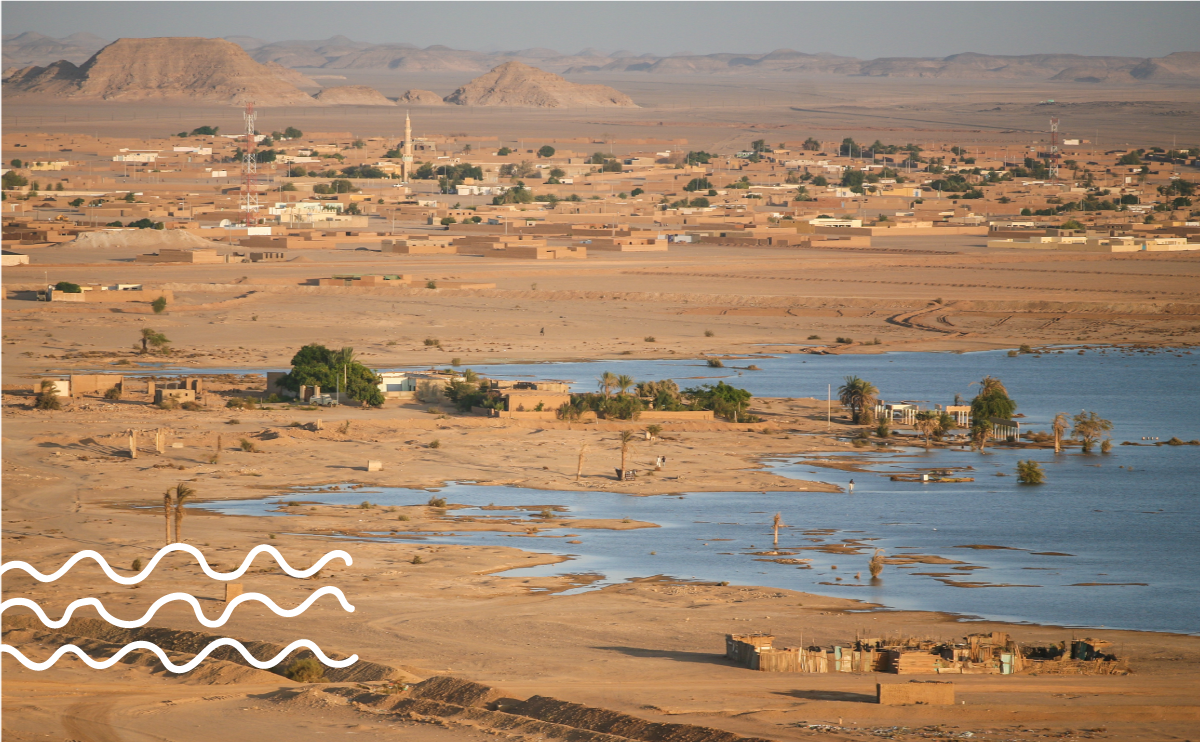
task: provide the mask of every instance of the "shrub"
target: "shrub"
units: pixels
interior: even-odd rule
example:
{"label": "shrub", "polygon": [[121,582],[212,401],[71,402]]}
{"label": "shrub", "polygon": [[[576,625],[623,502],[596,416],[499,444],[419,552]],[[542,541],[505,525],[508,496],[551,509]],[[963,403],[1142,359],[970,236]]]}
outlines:
{"label": "shrub", "polygon": [[1017,479],[1018,483],[1026,485],[1035,485],[1044,483],[1045,478],[1044,473],[1037,462],[1030,460],[1026,460],[1017,462]]}
{"label": "shrub", "polygon": [[820,336],[818,335],[813,334],[808,336],[807,340],[820,340]]}
{"label": "shrub", "polygon": [[160,409],[167,410],[176,410],[180,408],[180,403],[175,397],[168,397],[156,404]]}
{"label": "shrub", "polygon": [[131,568],[135,573],[141,571],[142,567],[142,562],[140,558],[135,558],[131,564]]}
{"label": "shrub", "polygon": [[199,403],[193,400],[182,402],[180,407],[184,410],[193,412],[202,410],[203,406]]}
{"label": "shrub", "polygon": [[431,440],[428,445],[428,448],[434,449],[438,449],[441,445],[438,439]]}
{"label": "shrub", "polygon": [[711,330],[705,330],[704,332],[704,336],[707,337],[714,337],[715,333]]}
{"label": "shrub", "polygon": [[707,360],[707,366],[714,368],[723,368],[724,366],[723,362],[719,359],[715,358],[711,358]]}
{"label": "shrub", "polygon": [[427,504],[429,507],[438,508],[445,508],[447,504],[446,498],[442,497],[432,496],[429,500]]}
{"label": "shrub", "polygon": [[253,442],[246,438],[242,438],[239,445],[242,451],[254,453],[258,451],[257,447]]}
{"label": "shrub", "polygon": [[836,342],[840,344],[853,344],[853,339],[849,337],[840,337],[840,336],[836,338]]}
{"label": "shrub", "polygon": [[316,683],[325,681],[324,666],[315,658],[297,659],[284,670],[283,675],[290,680],[306,683]]}
{"label": "shrub", "polygon": [[151,303],[151,306],[155,314],[160,314],[166,309],[167,301],[164,296],[160,296]]}
{"label": "shrub", "polygon": [[113,386],[108,389],[104,394],[104,399],[113,400],[117,400],[121,399],[121,390],[118,386]]}
{"label": "shrub", "polygon": [[435,338],[427,337],[424,341],[424,345],[427,347],[440,347],[440,341]]}
{"label": "shrub", "polygon": [[1101,453],[1107,454],[1111,452],[1112,447],[1112,443],[1111,439],[1105,439],[1101,444]]}
{"label": "shrub", "polygon": [[1027,344],[1023,344],[1018,347],[1018,352],[1022,354],[1026,354],[1033,353],[1033,349]]}
{"label": "shrub", "polygon": [[398,522],[399,521],[410,521],[410,517],[406,514],[402,514],[397,517]]}
{"label": "shrub", "polygon": [[457,357],[453,357],[451,361],[451,366],[456,367],[460,366],[462,362],[461,363],[461,358]]}
{"label": "shrub", "polygon": [[425,288],[430,289],[436,289],[437,285],[434,280],[430,280],[426,282]]}
{"label": "shrub", "polygon": [[76,293],[74,294],[82,293],[82,288],[77,284],[65,281],[60,281],[55,284],[54,289],[57,291],[64,293]]}
{"label": "shrub", "polygon": [[410,563],[414,565],[419,565],[424,563],[424,562],[420,555],[414,555]]}
{"label": "shrub", "polygon": [[889,423],[886,421],[880,421],[876,427],[875,432],[879,438],[885,438],[889,437],[891,432]]}
{"label": "shrub", "polygon": [[644,338],[644,342],[651,343],[652,343],[656,342],[656,338],[653,336],[645,336]]}

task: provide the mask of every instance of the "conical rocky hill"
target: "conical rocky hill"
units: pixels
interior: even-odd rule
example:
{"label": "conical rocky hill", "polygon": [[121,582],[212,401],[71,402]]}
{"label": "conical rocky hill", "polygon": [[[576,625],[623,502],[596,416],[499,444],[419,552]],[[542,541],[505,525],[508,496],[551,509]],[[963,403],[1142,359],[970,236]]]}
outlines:
{"label": "conical rocky hill", "polygon": [[461,87],[444,100],[448,103],[473,106],[496,106],[562,108],[607,107],[636,107],[635,103],[626,95],[609,86],[575,84],[559,76],[516,61],[511,61],[501,65]]}
{"label": "conical rocky hill", "polygon": [[4,94],[54,98],[132,101],[159,99],[180,99],[237,104],[252,101],[261,106],[314,105],[313,98],[279,77],[276,73],[255,61],[238,45],[222,39],[186,38],[150,38],[146,39],[121,39],[103,48],[80,67],[63,60],[44,67],[29,67],[15,72],[4,81]]}

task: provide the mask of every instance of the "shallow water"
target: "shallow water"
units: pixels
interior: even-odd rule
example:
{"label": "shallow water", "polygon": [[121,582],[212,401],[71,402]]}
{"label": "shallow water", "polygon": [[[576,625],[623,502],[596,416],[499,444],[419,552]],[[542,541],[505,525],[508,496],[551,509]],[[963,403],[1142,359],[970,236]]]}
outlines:
{"label": "shallow water", "polygon": [[[628,518],[658,523],[662,528],[630,531],[582,530],[579,545],[566,544],[565,531],[546,530],[537,536],[473,533],[427,538],[430,542],[507,545],[574,556],[564,564],[510,571],[511,576],[599,572],[605,579],[580,590],[654,574],[787,588],[868,600],[899,609],[941,610],[994,619],[1200,633],[1200,594],[1192,574],[1200,533],[1200,446],[1117,446],[1110,455],[996,450],[983,455],[963,450],[910,451],[903,455],[861,455],[873,468],[973,466],[975,483],[943,484],[892,482],[884,475],[816,467],[810,459],[788,458],[770,462],[781,475],[840,484],[856,478],[856,493],[773,492],[707,493],[639,498],[610,493],[576,493],[458,484],[442,492],[452,502],[481,505],[558,504],[576,518]],[[694,360],[616,361],[474,367],[490,377],[568,379],[576,390],[595,388],[595,379],[605,370],[642,380],[672,377],[684,387],[720,379],[767,397],[821,397],[850,373],[873,381],[886,399],[948,404],[956,393],[969,400],[975,383],[987,373],[1001,378],[1018,404],[1024,429],[1045,430],[1055,413],[1093,410],[1114,422],[1113,441],[1200,437],[1200,357],[1183,351],[1140,353],[1090,350],[1082,356],[1073,351],[1009,358],[1004,352],[836,356],[786,355],[727,361],[728,367],[757,364],[762,371],[710,368]],[[889,554],[934,554],[981,568],[955,571],[955,565],[887,566],[881,581],[872,586],[866,570],[871,548],[856,555],[833,555],[807,550],[785,557],[812,558],[812,570],[755,560],[770,543],[768,523],[777,510],[791,527],[781,532],[780,549],[818,545],[810,539],[859,538]],[[285,495],[341,503],[419,504],[429,499],[427,491],[387,490]],[[1033,487],[1017,485],[1014,475],[1017,458],[1042,462],[1048,483]],[[265,513],[272,501],[254,500],[207,504],[229,513]],[[969,589],[947,584],[939,578],[987,585]],[[981,550],[959,547],[971,543],[1016,548]],[[835,529],[834,535],[803,534],[810,529]],[[1070,556],[1038,555],[1034,552],[1064,552]],[[1146,584],[1081,586],[1077,583]]]}
{"label": "shallow water", "polygon": [[[451,484],[438,493],[450,502],[472,505],[453,514],[512,518],[514,512],[478,510],[480,505],[527,506],[530,518],[547,505],[566,506],[568,517],[645,520],[661,527],[628,531],[544,529],[537,535],[467,532],[422,538],[431,543],[502,545],[572,556],[566,563],[507,571],[513,577],[598,572],[604,579],[573,591],[584,591],[636,577],[664,574],[680,578],[770,586],[871,601],[896,609],[940,610],[1001,620],[1200,633],[1196,609],[1200,594],[1190,573],[1200,535],[1194,490],[1164,482],[1156,470],[1143,467],[1158,456],[1176,457],[1175,470],[1193,483],[1200,473],[1193,447],[1123,448],[1120,456],[1033,453],[1047,473],[1048,485],[1019,486],[1012,475],[1019,452],[914,451],[901,455],[863,455],[864,465],[881,472],[929,466],[972,466],[976,482],[944,485],[889,481],[886,474],[841,471],[812,465],[811,458],[789,458],[771,462],[780,475],[840,483],[856,478],[855,494],[799,492],[721,492],[649,497]],[[416,505],[428,501],[429,491],[403,488],[365,488],[353,491],[299,490],[279,498],[216,502],[202,505],[229,514],[266,515],[283,498],[342,504]],[[880,581],[871,582],[866,566],[874,547],[890,555],[919,554],[946,557],[981,569],[955,570],[958,565],[887,566]],[[770,519],[778,511],[789,526],[781,530],[779,548],[786,558],[811,558],[812,570],[758,560],[773,556],[751,554],[771,549]],[[861,541],[866,547],[858,555],[830,554],[796,548],[841,543],[844,538]],[[404,527],[370,510],[361,529]],[[937,573],[950,580],[987,583],[989,587],[959,588],[922,573]],[[1149,585],[1072,586],[1079,583],[1145,583]],[[980,544],[1014,548],[981,550],[962,547]],[[576,534],[581,544],[567,544],[566,534]]]}

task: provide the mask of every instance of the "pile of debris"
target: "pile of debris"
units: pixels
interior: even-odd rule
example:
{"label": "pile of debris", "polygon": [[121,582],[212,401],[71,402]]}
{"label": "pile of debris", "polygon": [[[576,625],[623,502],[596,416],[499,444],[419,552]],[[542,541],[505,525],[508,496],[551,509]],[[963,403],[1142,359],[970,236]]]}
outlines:
{"label": "pile of debris", "polygon": [[774,672],[817,673],[842,672],[876,672],[903,675],[930,674],[1022,674],[1124,675],[1130,672],[1127,663],[1104,651],[1111,643],[1094,639],[1072,639],[1056,645],[1022,647],[1003,632],[967,635],[962,643],[907,637],[885,638],[860,638],[845,646],[774,647],[774,636],[763,634],[726,634],[726,657],[738,664],[754,670]]}

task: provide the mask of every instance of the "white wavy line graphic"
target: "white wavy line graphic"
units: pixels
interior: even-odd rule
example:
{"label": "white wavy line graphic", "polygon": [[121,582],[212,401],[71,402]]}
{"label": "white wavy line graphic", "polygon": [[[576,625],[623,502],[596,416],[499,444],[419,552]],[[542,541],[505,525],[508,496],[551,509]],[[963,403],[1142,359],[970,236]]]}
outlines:
{"label": "white wavy line graphic", "polygon": [[250,665],[265,670],[275,666],[297,648],[308,648],[324,665],[334,668],[346,668],[359,660],[357,655],[338,661],[328,658],[317,645],[306,639],[298,640],[290,644],[271,659],[264,661],[256,660],[239,641],[231,638],[222,638],[209,644],[189,662],[182,665],[172,663],[161,648],[150,642],[138,641],[125,645],[112,657],[105,661],[95,661],[77,646],[70,644],[59,647],[49,659],[40,663],[31,661],[15,648],[7,644],[0,644],[0,654],[8,653],[29,670],[43,671],[51,667],[65,654],[73,653],[93,669],[103,670],[111,667],[127,654],[139,649],[144,649],[155,653],[166,668],[174,673],[185,673],[194,669],[215,649],[224,646],[235,647]]}
{"label": "white wavy line graphic", "polygon": [[14,598],[0,602],[0,613],[17,606],[24,606],[34,611],[44,625],[51,628],[61,628],[67,624],[76,609],[91,605],[110,624],[127,629],[141,627],[151,620],[161,606],[176,601],[188,602],[193,607],[197,620],[205,626],[211,628],[222,627],[239,604],[250,601],[258,601],[279,616],[290,618],[300,615],[322,596],[331,595],[336,597],[344,610],[354,613],[355,607],[348,603],[340,588],[325,586],[313,593],[295,609],[283,610],[264,594],[254,592],[242,594],[230,601],[219,618],[211,620],[206,617],[195,597],[183,592],[171,593],[157,600],[140,619],[122,620],[109,613],[98,598],[87,598],[74,601],[66,609],[60,621],[50,620],[37,602],[24,598]]}
{"label": "white wavy line graphic", "polygon": [[250,551],[238,569],[227,573],[220,573],[212,570],[201,552],[190,544],[176,543],[161,548],[142,571],[129,579],[114,573],[103,556],[93,550],[84,550],[75,554],[56,572],[46,576],[25,561],[11,561],[0,564],[0,576],[11,570],[22,570],[40,582],[53,582],[69,571],[76,563],[89,558],[95,561],[112,581],[125,585],[133,585],[141,582],[152,572],[162,558],[170,552],[183,551],[194,556],[205,573],[214,580],[227,581],[241,577],[259,554],[266,553],[272,556],[284,572],[295,578],[309,578],[335,558],[341,558],[348,567],[353,564],[351,556],[343,550],[334,550],[325,554],[312,567],[302,571],[293,569],[276,549],[269,545],[258,545]]}

